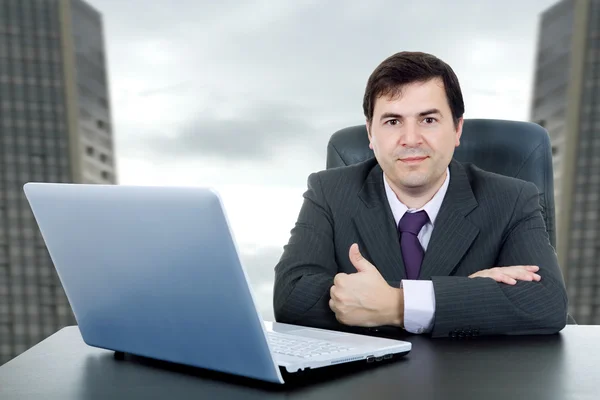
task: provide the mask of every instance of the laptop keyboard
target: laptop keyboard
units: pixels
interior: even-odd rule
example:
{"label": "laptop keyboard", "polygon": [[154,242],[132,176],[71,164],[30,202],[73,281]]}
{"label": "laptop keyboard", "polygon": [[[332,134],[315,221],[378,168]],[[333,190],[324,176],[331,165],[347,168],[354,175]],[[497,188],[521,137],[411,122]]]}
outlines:
{"label": "laptop keyboard", "polygon": [[340,345],[324,340],[304,338],[275,332],[268,332],[268,336],[271,348],[274,353],[299,357],[304,358],[337,353],[344,351],[351,350],[351,347]]}

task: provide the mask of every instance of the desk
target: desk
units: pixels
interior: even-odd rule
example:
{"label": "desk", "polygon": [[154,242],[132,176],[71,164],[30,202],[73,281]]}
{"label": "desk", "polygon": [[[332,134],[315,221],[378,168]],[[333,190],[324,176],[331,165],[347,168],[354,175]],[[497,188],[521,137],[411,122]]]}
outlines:
{"label": "desk", "polygon": [[569,326],[558,335],[518,337],[485,337],[457,339],[435,339],[411,335],[408,340],[413,343],[413,351],[403,359],[384,364],[367,364],[339,366],[327,372],[321,371],[296,379],[290,387],[266,384],[192,368],[130,356],[123,361],[116,360],[111,352],[87,346],[82,340],[77,327],[68,327],[58,332],[4,365],[0,369],[0,396],[2,400],[23,399],[172,399],[195,398],[218,399],[284,399],[427,399],[431,398],[458,399],[474,398],[490,400],[497,399],[600,399],[600,326]]}

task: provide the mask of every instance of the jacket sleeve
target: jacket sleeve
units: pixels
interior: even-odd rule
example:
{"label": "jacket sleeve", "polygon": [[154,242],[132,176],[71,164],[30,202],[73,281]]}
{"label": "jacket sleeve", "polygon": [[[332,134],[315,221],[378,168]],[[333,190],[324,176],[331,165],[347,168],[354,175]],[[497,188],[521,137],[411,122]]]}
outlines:
{"label": "jacket sleeve", "polygon": [[275,276],[273,302],[275,319],[279,322],[332,329],[342,328],[329,306],[329,292],[338,269],[335,259],[333,223],[332,214],[325,200],[321,187],[319,175],[313,172],[308,179],[308,187],[303,196],[304,200],[289,240],[275,269]]}
{"label": "jacket sleeve", "polygon": [[554,248],[551,246],[542,215],[537,188],[533,183],[524,183],[514,207],[512,217],[504,235],[496,266],[529,265],[538,265],[541,278],[539,282],[518,281],[516,285],[498,283],[489,278],[474,278],[451,276],[432,277],[436,301],[436,314],[432,335],[435,337],[476,334],[485,335],[551,334],[560,331],[566,325],[568,304],[565,286]]}

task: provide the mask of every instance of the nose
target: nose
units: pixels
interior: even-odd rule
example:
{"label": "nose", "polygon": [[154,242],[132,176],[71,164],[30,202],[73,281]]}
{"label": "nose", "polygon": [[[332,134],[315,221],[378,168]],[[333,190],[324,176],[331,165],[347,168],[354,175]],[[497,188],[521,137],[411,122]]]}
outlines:
{"label": "nose", "polygon": [[400,137],[400,145],[404,147],[416,147],[422,144],[422,137],[418,127],[416,123],[406,123],[402,130]]}

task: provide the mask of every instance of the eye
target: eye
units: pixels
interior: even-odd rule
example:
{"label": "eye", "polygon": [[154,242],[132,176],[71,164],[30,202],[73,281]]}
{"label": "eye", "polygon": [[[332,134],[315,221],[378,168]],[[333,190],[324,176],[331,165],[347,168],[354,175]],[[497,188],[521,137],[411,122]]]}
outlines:
{"label": "eye", "polygon": [[434,117],[426,117],[424,120],[426,124],[432,124],[437,121]]}
{"label": "eye", "polygon": [[385,124],[394,126],[398,124],[400,122],[396,119],[392,119],[387,121],[386,120]]}

